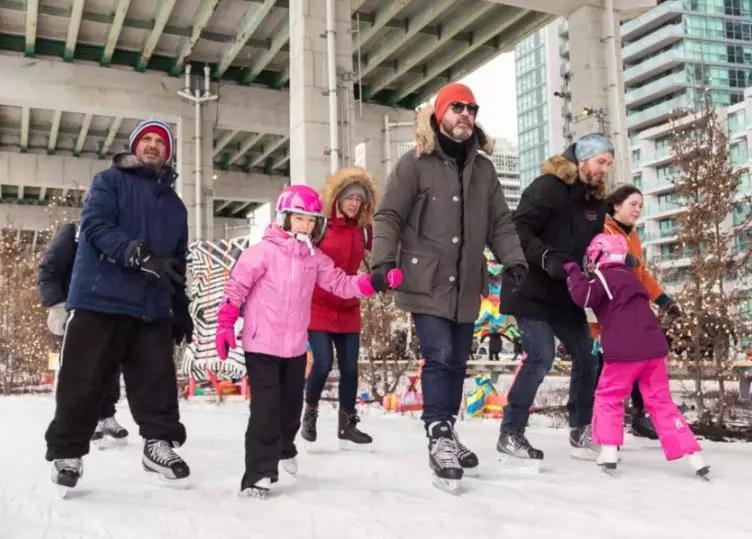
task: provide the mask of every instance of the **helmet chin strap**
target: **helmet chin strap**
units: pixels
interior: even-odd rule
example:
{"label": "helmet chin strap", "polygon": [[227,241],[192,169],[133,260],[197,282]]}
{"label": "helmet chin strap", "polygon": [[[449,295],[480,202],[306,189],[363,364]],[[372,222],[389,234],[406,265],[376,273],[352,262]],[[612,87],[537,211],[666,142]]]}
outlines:
{"label": "helmet chin strap", "polygon": [[314,248],[311,239],[309,235],[301,233],[294,233],[288,232],[290,235],[300,242],[305,244],[309,249],[311,255],[315,254]]}

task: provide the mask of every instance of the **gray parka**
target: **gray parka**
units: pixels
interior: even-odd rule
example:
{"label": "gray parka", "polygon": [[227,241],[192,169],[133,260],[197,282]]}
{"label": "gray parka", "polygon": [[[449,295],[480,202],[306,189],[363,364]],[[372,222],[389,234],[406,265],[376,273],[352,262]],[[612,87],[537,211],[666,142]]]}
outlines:
{"label": "gray parka", "polygon": [[469,151],[463,171],[458,171],[455,161],[444,153],[437,141],[437,124],[431,107],[419,111],[416,121],[416,148],[401,157],[390,175],[382,201],[374,217],[373,265],[394,264],[404,272],[404,279],[397,292],[397,305],[406,311],[437,316],[461,323],[474,323],[479,313],[481,294],[487,294],[488,276],[483,250],[487,245],[506,268],[515,265],[527,266],[511,216],[493,165],[489,159],[479,153],[481,149],[491,155],[494,145],[479,126],[475,125],[473,149]]}

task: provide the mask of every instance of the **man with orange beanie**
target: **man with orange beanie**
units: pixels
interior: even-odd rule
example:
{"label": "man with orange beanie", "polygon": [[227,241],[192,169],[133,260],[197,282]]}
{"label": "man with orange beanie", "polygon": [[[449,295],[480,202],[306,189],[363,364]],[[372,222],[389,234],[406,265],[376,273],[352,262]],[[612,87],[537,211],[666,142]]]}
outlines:
{"label": "man with orange beanie", "polygon": [[461,402],[467,360],[471,352],[473,325],[480,308],[480,296],[488,292],[488,278],[483,251],[487,244],[505,268],[506,285],[516,289],[527,275],[527,265],[493,163],[486,157],[493,153],[493,141],[476,123],[479,108],[471,89],[461,83],[445,85],[437,94],[434,106],[419,111],[416,123],[416,149],[402,156],[391,173],[386,192],[374,219],[373,277],[376,289],[386,290],[388,272],[398,266],[405,277],[397,290],[397,305],[413,315],[422,356],[425,360],[422,377],[424,401],[423,419],[429,441],[429,461],[438,487],[453,490],[465,472],[477,471],[478,457],[461,443],[454,426]]}

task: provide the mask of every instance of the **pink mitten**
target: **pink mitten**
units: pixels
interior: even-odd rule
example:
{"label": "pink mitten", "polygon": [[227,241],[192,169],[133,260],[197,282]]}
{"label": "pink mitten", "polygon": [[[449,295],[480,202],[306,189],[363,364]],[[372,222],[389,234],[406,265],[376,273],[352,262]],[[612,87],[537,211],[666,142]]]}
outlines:
{"label": "pink mitten", "polygon": [[240,312],[240,308],[229,303],[225,303],[220,309],[218,313],[218,321],[215,339],[215,346],[217,353],[221,360],[226,360],[229,354],[229,350],[237,346],[235,335],[234,325],[239,316]]}
{"label": "pink mitten", "polygon": [[371,282],[371,274],[360,274],[357,279],[357,284],[359,289],[361,293],[364,297],[372,297],[376,293],[374,288]]}
{"label": "pink mitten", "polygon": [[399,287],[402,282],[403,278],[403,272],[398,268],[392,268],[387,274],[387,281],[388,285],[391,289],[395,289]]}

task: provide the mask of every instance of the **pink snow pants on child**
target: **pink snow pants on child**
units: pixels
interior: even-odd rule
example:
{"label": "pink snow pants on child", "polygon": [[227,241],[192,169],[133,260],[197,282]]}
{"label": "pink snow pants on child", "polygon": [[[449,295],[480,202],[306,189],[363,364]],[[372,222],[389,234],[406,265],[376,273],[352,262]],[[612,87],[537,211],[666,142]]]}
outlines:
{"label": "pink snow pants on child", "polygon": [[623,445],[623,423],[625,398],[630,394],[633,383],[637,380],[648,413],[654,425],[667,460],[674,460],[701,450],[686,420],[673,401],[670,393],[667,365],[665,358],[628,362],[605,362],[596,391],[592,424],[593,440],[602,445]]}

